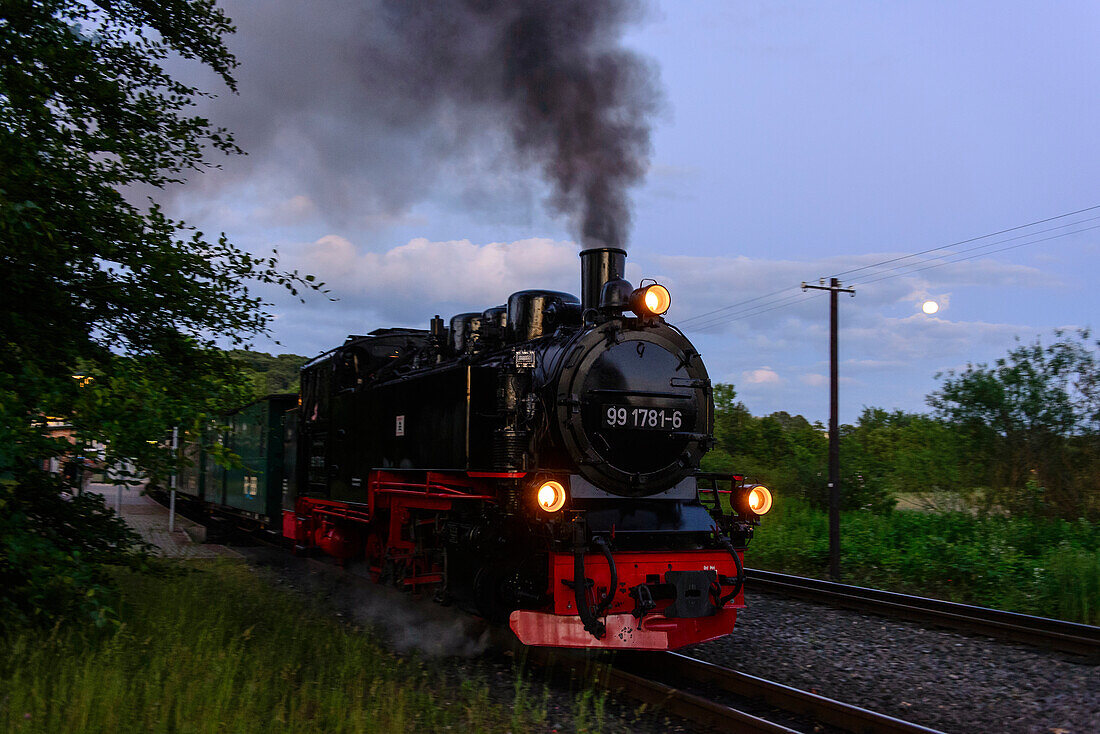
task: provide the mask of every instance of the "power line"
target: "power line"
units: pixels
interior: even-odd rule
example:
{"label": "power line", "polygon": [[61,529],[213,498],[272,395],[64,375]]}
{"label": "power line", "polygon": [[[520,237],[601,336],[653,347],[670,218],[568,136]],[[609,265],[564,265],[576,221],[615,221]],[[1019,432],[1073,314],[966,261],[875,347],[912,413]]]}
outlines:
{"label": "power line", "polygon": [[1000,235],[1078,214],[1100,209],[1100,204],[1025,224],[1002,230],[977,237],[970,238],[947,245],[933,248],[886,260],[873,264],[837,273],[830,277],[837,277],[902,260],[937,251]]}
{"label": "power line", "polygon": [[[737,319],[733,317],[746,312],[753,312],[759,309],[778,303],[782,303],[798,297],[802,294],[797,292],[793,295],[789,295],[782,298],[742,308],[703,320],[703,322],[694,324],[689,328],[700,329],[708,328],[714,324],[723,323]],[[772,296],[791,291],[793,287],[789,287],[767,295]],[[745,301],[735,305],[742,305],[750,303],[752,301]],[[767,297],[762,296],[754,300],[760,300]],[[678,324],[682,327],[686,321]],[[732,308],[732,306],[726,308]]]}
{"label": "power line", "polygon": [[[927,270],[970,260],[992,254],[1097,229],[1100,229],[1100,225],[1093,226],[1012,245],[994,250],[916,268],[868,280],[851,283],[852,286],[859,285],[866,285]],[[813,298],[813,296],[798,298],[799,294],[734,312],[736,314],[743,314],[732,318],[721,317],[695,326],[688,330],[699,331],[704,331],[720,324],[729,323],[800,303]],[[909,268],[936,259],[932,258],[901,267]],[[997,244],[1020,238],[1010,238],[993,244]],[[980,249],[991,245],[987,245],[980,248],[971,248],[962,252]],[[1100,217],[1083,220],[1079,222],[1091,221]]]}
{"label": "power line", "polygon": [[851,285],[865,285],[926,270],[970,260],[988,255],[1059,238],[1092,230],[1100,229],[1100,225],[1094,225],[1083,229],[1063,233],[1049,237],[1013,245],[995,250],[980,253],[966,257],[938,263],[924,267],[884,276],[865,281],[860,281]]}
{"label": "power line", "polygon": [[[947,256],[964,254],[970,252],[974,252],[996,246],[996,245],[1021,239],[1034,237],[1034,236],[1086,223],[1092,221],[1100,220],[1100,216],[1094,216],[1054,227],[1041,230],[981,244],[959,250],[955,252],[946,254]],[[913,263],[908,263],[874,273],[870,273],[867,275],[877,275],[886,272],[896,271],[934,261],[940,259],[940,257],[932,257],[923,259]],[[1039,242],[1045,241],[1054,237],[1025,242],[1017,246],[1022,246]],[[1087,229],[1064,233],[1055,237],[1064,236],[1087,230]],[[994,250],[987,253],[979,253],[979,255],[1002,251],[1012,247],[999,250]],[[878,266],[867,266],[859,270],[865,270],[869,268]],[[901,258],[896,258],[889,262],[895,262]],[[914,257],[915,255],[905,256],[907,257]],[[945,250],[949,248],[937,248]]]}
{"label": "power line", "polygon": [[[996,245],[1097,220],[1100,216],[1095,216],[1050,228],[963,249],[949,255],[958,255],[973,252],[977,254],[920,267],[914,267],[935,261],[940,258],[928,258],[886,270],[867,274],[871,276],[887,272],[902,270],[893,274],[858,282],[851,285],[864,285],[997,253],[1029,245],[1036,244],[1100,228],[1100,225],[1078,229],[993,250],[986,249]],[[791,291],[790,287],[741,301],[687,318],[680,322],[681,326],[693,331],[704,331],[720,324],[733,322],[785,307],[796,305],[813,297],[799,298],[800,293],[769,301],[765,300]],[[1093,206],[953,243],[885,260],[838,273],[842,275],[867,270],[900,261],[978,241],[1052,221],[1099,209],[1100,204]],[[748,305],[759,301],[767,301],[753,306]]]}
{"label": "power line", "polygon": [[741,301],[684,319],[678,323],[681,325],[695,321],[735,308],[738,306],[761,300],[788,291],[790,288],[784,288],[773,292]]}
{"label": "power line", "polygon": [[802,292],[797,292],[784,298],[761,304],[710,320],[702,324],[697,324],[690,328],[697,331],[703,331],[721,324],[729,323],[794,304],[801,300],[803,296]]}
{"label": "power line", "polygon": [[796,305],[814,297],[799,292],[783,299],[763,304],[746,309],[739,315],[729,318],[721,317],[704,324],[688,328],[693,331],[703,331],[722,324],[730,323],[759,315],[771,311]]}
{"label": "power line", "polygon": [[809,300],[813,300],[814,296],[810,295],[791,302],[781,304],[752,313],[749,313],[730,320],[730,322],[740,320],[778,309],[796,305]]}

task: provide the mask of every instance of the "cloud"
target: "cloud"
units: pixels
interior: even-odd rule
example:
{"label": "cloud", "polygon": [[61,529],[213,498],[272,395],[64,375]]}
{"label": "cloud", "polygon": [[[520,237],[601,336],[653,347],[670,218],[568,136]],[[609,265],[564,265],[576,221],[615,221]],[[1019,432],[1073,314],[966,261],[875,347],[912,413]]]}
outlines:
{"label": "cloud", "polygon": [[[311,241],[278,245],[289,266],[315,274],[327,283],[338,302],[310,300],[280,308],[276,331],[287,349],[310,355],[341,343],[346,335],[388,326],[426,326],[431,315],[451,316],[504,303],[510,293],[531,287],[578,293],[579,283],[578,245],[545,237],[480,243],[470,239],[436,240],[420,237],[386,249],[373,249],[361,239],[332,233]],[[636,283],[645,275],[668,285],[674,298],[668,321],[684,329],[702,353],[714,382],[733,382],[752,412],[760,414],[783,410],[822,420],[828,403],[821,398],[828,383],[828,336],[827,295],[808,295],[808,301],[724,324],[720,330],[692,330],[685,316],[710,311],[734,301],[756,298],[768,305],[778,284],[798,279],[802,271],[838,269],[839,263],[823,260],[808,263],[742,258],[666,258],[633,252],[628,260],[627,278]],[[923,410],[923,396],[936,387],[934,373],[968,361],[988,361],[1005,352],[1017,335],[1028,340],[1040,331],[1020,324],[946,320],[912,312],[911,289],[903,286],[887,296],[861,293],[855,301],[842,303],[841,369],[841,407],[843,420],[852,420],[864,404]],[[805,297],[796,287],[779,296]]]}
{"label": "cloud", "polygon": [[764,367],[758,369],[747,371],[742,374],[742,379],[749,384],[760,385],[776,385],[781,384],[782,380],[777,372],[768,367]]}
{"label": "cloud", "polygon": [[[576,293],[580,282],[576,243],[540,238],[480,243],[466,239],[438,241],[420,237],[386,250],[376,251],[343,235],[329,234],[310,242],[278,247],[288,257],[287,264],[323,279],[340,302],[326,306],[328,319],[354,324],[354,330],[396,325],[422,325],[435,313],[448,316],[467,311],[479,311],[505,302],[510,293],[527,288],[545,288]],[[683,328],[709,359],[724,366],[721,372],[748,384],[764,386],[782,384],[781,374],[817,372],[828,356],[828,325],[825,295],[805,295],[797,287],[772,297],[778,283],[794,281],[800,271],[838,266],[827,260],[809,263],[742,258],[650,257],[640,254],[628,259],[628,278],[655,277],[670,286],[674,299],[669,321]],[[843,307],[842,369],[850,374],[902,374],[914,368],[929,373],[974,356],[977,347],[1000,349],[1018,334],[1029,336],[1034,330],[1015,324],[950,321],[904,310],[908,317],[891,316],[888,306],[906,303],[908,288],[896,292],[892,301],[875,306],[867,299]],[[692,328],[707,320],[688,317],[720,308],[732,300],[749,301],[747,308],[772,308],[751,318],[734,318],[717,328]]]}
{"label": "cloud", "polygon": [[309,196],[302,194],[298,194],[277,202],[270,207],[259,207],[253,211],[253,216],[257,221],[279,225],[288,225],[297,224],[314,216],[318,213],[317,206]]}
{"label": "cloud", "polygon": [[[826,293],[800,290],[801,282],[817,283],[817,274],[860,268],[897,257],[896,253],[872,253],[861,256],[798,261],[730,256],[722,257],[660,256],[653,258],[662,276],[674,290],[678,314],[688,331],[709,333],[736,332],[746,326],[750,330],[760,323],[771,330],[778,323],[805,321],[819,325],[826,317]],[[931,297],[949,304],[951,290],[964,287],[1006,288],[1034,288],[1057,287],[1062,281],[1049,274],[1032,267],[990,260],[976,260],[949,264],[931,270],[902,274],[871,268],[853,273],[843,284],[854,285],[857,292],[854,308],[847,308],[848,296],[843,297],[844,319],[850,323],[880,311],[883,306],[905,306],[910,313],[913,305]],[[882,275],[897,276],[879,280]]]}
{"label": "cloud", "polygon": [[888,360],[877,357],[866,358],[853,366],[881,370],[891,362],[910,363],[915,360],[931,359],[939,361],[961,355],[973,354],[981,346],[996,347],[1011,344],[1015,336],[1027,337],[1037,332],[1035,328],[1023,324],[993,323],[974,321],[953,321],[914,314],[904,318],[880,317],[874,320],[868,319],[861,325],[846,330],[846,347],[849,351],[870,355],[888,355]]}
{"label": "cloud", "polygon": [[[654,256],[642,268],[670,288],[674,298],[670,317],[698,346],[717,380],[733,380],[751,410],[760,414],[782,409],[822,419],[819,389],[827,386],[829,341],[828,294],[802,291],[798,285],[812,275],[849,270],[889,259],[893,253],[874,253],[855,258],[824,258],[801,260],[752,258],[741,256]],[[856,415],[861,405],[885,405],[913,410],[923,410],[923,395],[935,388],[934,374],[961,361],[994,359],[1010,347],[1017,334],[1027,338],[1040,331],[1023,323],[953,320],[916,313],[913,304],[921,296],[949,297],[953,289],[964,287],[1023,293],[1049,287],[1056,279],[1031,267],[981,259],[857,286],[857,297],[840,301],[842,412]],[[774,390],[776,384],[793,384],[793,390]],[[873,279],[872,269],[851,274]],[[760,372],[762,362],[774,376]]]}
{"label": "cloud", "polygon": [[[738,340],[741,353],[774,362],[779,354],[827,350],[828,328],[827,293],[802,291],[799,286],[810,272],[834,272],[890,259],[892,253],[876,253],[854,258],[824,258],[809,261],[771,260],[739,256],[721,257],[661,256],[654,258],[660,278],[673,292],[676,322],[693,339],[724,335]],[[920,358],[942,354],[966,354],[974,343],[1001,343],[1029,330],[1017,324],[953,321],[913,312],[913,302],[934,292],[944,303],[949,302],[948,289],[937,281],[934,289],[924,273],[857,287],[856,299],[842,298],[840,309],[845,351],[863,361],[849,366],[865,369],[887,369]],[[975,261],[943,267],[939,276],[959,286],[968,281],[984,286],[1015,289],[1048,287],[1056,280],[1034,268],[992,261]]]}
{"label": "cloud", "polygon": [[330,234],[298,249],[292,264],[306,272],[315,273],[339,300],[339,311],[356,310],[368,313],[384,325],[422,323],[435,313],[448,316],[465,311],[479,311],[504,303],[511,293],[528,288],[539,288],[577,292],[579,284],[578,247],[573,243],[540,238],[476,244],[468,240],[436,241],[420,238],[382,252],[363,251],[350,240],[340,235]]}
{"label": "cloud", "polygon": [[849,368],[859,370],[891,370],[906,366],[908,364],[905,360],[887,359],[850,359],[842,361],[842,366],[847,369]]}
{"label": "cloud", "polygon": [[[426,328],[431,317],[439,313],[445,320],[458,313],[477,311],[506,303],[509,294],[526,289],[556,290],[579,295],[580,279],[579,248],[575,243],[544,238],[529,238],[508,242],[475,243],[468,239],[443,241],[416,238],[386,250],[375,251],[349,237],[329,233],[311,242],[281,243],[277,246],[285,267],[316,275],[336,300],[306,295],[304,304],[273,288],[263,292],[275,305],[274,337],[282,344],[261,340],[260,349],[314,354],[340,344],[349,333],[363,334],[380,327],[406,326]],[[627,278],[636,283],[643,277],[640,263],[627,261]]]}

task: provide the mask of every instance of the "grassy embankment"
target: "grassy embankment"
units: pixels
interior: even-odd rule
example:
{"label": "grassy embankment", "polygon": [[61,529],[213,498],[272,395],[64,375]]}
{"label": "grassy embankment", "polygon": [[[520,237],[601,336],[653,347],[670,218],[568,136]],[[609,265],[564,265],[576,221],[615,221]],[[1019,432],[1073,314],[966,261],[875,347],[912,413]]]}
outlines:
{"label": "grassy embankment", "polygon": [[[347,628],[293,592],[277,589],[245,565],[226,562],[175,578],[164,579],[121,572],[118,577],[124,602],[122,627],[109,631],[68,628],[49,632],[20,632],[0,641],[0,730],[16,732],[282,732],[521,731],[546,728],[548,702],[519,677],[512,709],[491,701],[488,686],[473,679],[451,684],[422,663],[390,654],[370,631]],[[573,721],[580,726],[598,728],[603,701],[581,695]]]}
{"label": "grassy embankment", "polygon": [[[1100,625],[1100,528],[1091,522],[998,517],[976,517],[962,512],[940,513],[899,510],[883,515],[855,511],[842,513],[841,524],[843,582]],[[810,507],[800,500],[780,497],[758,530],[745,556],[749,566],[782,572],[824,578],[828,555],[827,513]]]}

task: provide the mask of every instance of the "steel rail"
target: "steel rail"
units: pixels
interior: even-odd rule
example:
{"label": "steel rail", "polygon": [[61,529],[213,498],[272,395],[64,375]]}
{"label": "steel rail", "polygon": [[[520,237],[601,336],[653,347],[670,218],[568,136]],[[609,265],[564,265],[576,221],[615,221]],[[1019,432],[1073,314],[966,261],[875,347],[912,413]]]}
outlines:
{"label": "steel rail", "polygon": [[525,647],[516,640],[512,646],[516,654],[524,656],[527,663],[544,669],[549,676],[563,675],[562,664],[569,668],[575,677],[579,668],[584,679],[595,680],[600,688],[618,693],[652,707],[665,714],[675,716],[698,725],[719,731],[745,732],[755,734],[799,734],[798,730],[787,727],[653,679],[649,674],[640,675],[623,669],[618,663],[599,662],[575,650],[535,647]]}
{"label": "steel rail", "polygon": [[936,730],[816,694],[726,668],[677,653],[667,652],[662,653],[640,652],[620,657],[615,664],[617,668],[625,658],[629,670],[636,672],[644,670],[667,681],[673,678],[703,687],[716,687],[728,693],[797,715],[811,719],[815,722],[858,734],[939,734]]}
{"label": "steel rail", "polygon": [[674,715],[719,731],[758,732],[765,734],[798,734],[798,730],[786,727],[723,704],[683,691],[678,688],[613,667],[608,667],[602,677],[602,682],[605,687],[622,693]]}
{"label": "steel rail", "polygon": [[1100,627],[976,606],[861,587],[755,569],[746,569],[746,589],[771,592],[911,621],[946,627],[1092,658],[1100,656]]}

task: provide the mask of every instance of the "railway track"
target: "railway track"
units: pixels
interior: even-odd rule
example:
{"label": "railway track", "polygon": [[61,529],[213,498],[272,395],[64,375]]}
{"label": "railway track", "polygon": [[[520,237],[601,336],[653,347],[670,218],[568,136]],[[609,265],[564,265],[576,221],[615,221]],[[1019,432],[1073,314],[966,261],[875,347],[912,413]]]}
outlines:
{"label": "railway track", "polygon": [[[591,681],[595,678],[603,688],[644,703],[668,715],[678,717],[702,729],[721,731],[783,733],[834,731],[861,734],[938,734],[936,730],[683,655],[665,652],[620,652],[614,655],[586,655],[582,652],[543,648],[526,648],[513,640],[513,650],[533,666],[546,669],[551,677],[567,672],[575,679]],[[795,594],[796,589],[817,589],[797,594],[818,601],[827,600],[824,591],[834,586],[886,600],[898,597],[971,610],[978,610],[1012,618],[1035,619],[1020,615],[852,587],[752,570],[748,575],[758,590],[764,578],[784,584],[766,590]],[[371,582],[321,559],[300,559],[315,570],[338,574],[364,586],[375,586]],[[1095,646],[1097,628],[1043,619],[1055,630],[1066,624],[1089,631]],[[844,599],[829,597],[830,603],[855,606],[858,593],[844,593]],[[860,609],[898,616],[894,607],[856,606]],[[1063,641],[1077,639],[1076,635],[1063,635]],[[799,587],[798,581],[814,582]]]}
{"label": "railway track", "polygon": [[747,568],[746,588],[749,592],[762,591],[883,615],[889,617],[960,630],[1086,657],[1090,659],[1100,659],[1100,627],[909,595]]}
{"label": "railway track", "polygon": [[[509,642],[498,636],[500,643],[512,646],[514,654],[523,656],[528,664],[545,669],[550,676],[566,673],[575,678],[590,681],[595,678],[603,688],[646,704],[666,714],[680,718],[702,729],[771,734],[796,734],[818,731],[819,724],[828,727],[828,731],[851,732],[855,734],[941,734],[935,730],[679,654],[664,652],[622,652],[615,654],[587,655],[582,651],[547,648],[527,648],[509,635]],[[376,588],[373,582],[325,559],[297,557],[297,561],[316,571],[338,576],[362,588]],[[251,535],[259,544],[271,548],[283,548],[280,544]]]}
{"label": "railway track", "polygon": [[[549,669],[560,668],[563,662],[586,670],[593,665],[597,666],[596,678],[603,687],[649,705],[665,713],[679,717],[702,728],[724,731],[782,734],[827,730],[863,734],[938,734],[932,729],[676,653],[660,652],[622,652],[596,660],[575,651],[532,648],[526,650],[527,662]],[[593,675],[586,671],[583,678],[592,679]]]}
{"label": "railway track", "polygon": [[[659,652],[630,652],[586,654],[582,651],[526,647],[509,635],[510,641],[497,635],[498,643],[509,647],[529,665],[545,670],[550,677],[558,676],[583,681],[597,681],[601,688],[646,704],[655,710],[684,720],[701,729],[768,734],[804,734],[817,731],[820,724],[828,727],[827,731],[850,732],[854,734],[942,734],[935,730],[821,696],[675,653]],[[324,559],[298,558],[300,562],[317,571],[338,576],[364,588],[377,587],[370,581]]]}

